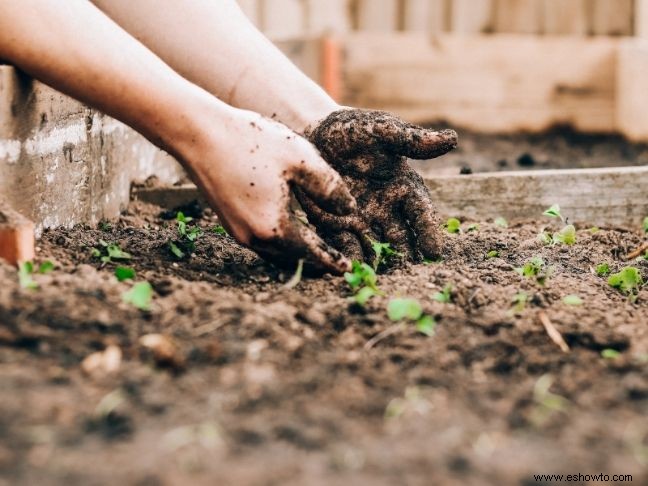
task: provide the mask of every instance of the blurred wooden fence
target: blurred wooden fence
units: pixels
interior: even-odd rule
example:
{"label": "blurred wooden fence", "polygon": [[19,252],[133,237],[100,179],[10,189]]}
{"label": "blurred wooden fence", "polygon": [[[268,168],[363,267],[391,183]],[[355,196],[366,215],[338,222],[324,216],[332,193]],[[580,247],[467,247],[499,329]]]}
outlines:
{"label": "blurred wooden fence", "polygon": [[432,33],[450,32],[463,34],[484,33],[508,33],[628,36],[635,35],[648,36],[648,0],[239,0],[240,4],[251,19],[270,37],[281,38],[328,33],[346,33],[354,31],[422,31]]}

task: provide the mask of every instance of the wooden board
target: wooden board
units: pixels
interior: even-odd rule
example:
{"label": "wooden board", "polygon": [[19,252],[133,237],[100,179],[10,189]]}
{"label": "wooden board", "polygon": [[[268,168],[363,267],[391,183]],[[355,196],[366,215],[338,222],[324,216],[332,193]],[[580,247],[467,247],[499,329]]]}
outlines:
{"label": "wooden board", "polygon": [[543,18],[544,22],[543,33],[551,35],[586,35],[588,31],[588,8],[590,4],[588,0],[543,0]]}
{"label": "wooden board", "polygon": [[358,28],[363,31],[380,32],[386,32],[395,31],[398,27],[399,20],[398,9],[398,0],[357,0]]}
{"label": "wooden board", "polygon": [[437,34],[447,30],[447,21],[449,17],[448,4],[447,0],[404,0],[403,24],[404,30],[409,31],[427,32],[431,34]]}
{"label": "wooden board", "polygon": [[543,8],[542,2],[538,0],[496,0],[495,25],[495,31],[503,33],[515,33],[536,34],[542,32],[543,14],[542,10]]}
{"label": "wooden board", "polygon": [[620,132],[630,139],[644,142],[648,141],[648,39],[627,39],[619,46],[619,58],[617,66],[617,126]]}
{"label": "wooden board", "polygon": [[632,35],[634,29],[633,22],[634,0],[590,0],[592,3],[592,19],[591,32],[596,35],[627,36]]}
{"label": "wooden board", "polygon": [[495,0],[452,0],[451,7],[451,14],[450,31],[459,34],[472,34],[492,32],[494,29],[494,14]]}
{"label": "wooden board", "polygon": [[[456,216],[477,221],[483,221],[501,216],[509,220],[541,219],[543,212],[553,204],[560,204],[563,214],[575,223],[583,222],[592,225],[619,225],[639,228],[643,219],[648,213],[648,196],[645,189],[648,185],[648,167],[627,168],[581,169],[491,173],[436,178],[423,175],[435,203],[444,217]],[[195,186],[187,185],[172,188],[134,189],[133,198],[172,209],[197,200],[202,204],[204,200]]]}
{"label": "wooden board", "polygon": [[346,39],[345,78],[348,104],[391,110],[415,122],[445,120],[459,126],[487,132],[540,131],[558,123],[569,124],[583,131],[609,132],[615,129],[616,60],[618,40],[609,38],[541,37],[519,35],[463,36],[446,35],[431,39],[424,34],[410,33],[396,33],[388,35],[353,34]]}
{"label": "wooden board", "polygon": [[563,214],[573,222],[582,222],[594,225],[623,225],[639,228],[643,219],[648,213],[648,167],[633,168],[585,169],[495,173],[439,178],[426,178],[426,182],[435,202],[444,216],[458,216],[476,220],[494,219],[501,216],[510,220],[521,219],[539,219],[544,211],[553,204],[560,204]]}
{"label": "wooden board", "polygon": [[328,33],[346,33],[351,29],[350,6],[350,0],[306,0],[306,13],[307,17],[306,24],[306,29],[310,35],[318,35]]}

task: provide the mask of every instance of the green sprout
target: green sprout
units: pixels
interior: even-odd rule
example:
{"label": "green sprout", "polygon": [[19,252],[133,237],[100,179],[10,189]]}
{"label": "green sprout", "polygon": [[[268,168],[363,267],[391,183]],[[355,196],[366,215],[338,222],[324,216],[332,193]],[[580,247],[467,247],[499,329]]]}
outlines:
{"label": "green sprout", "polygon": [[570,246],[576,244],[576,228],[572,225],[567,225],[561,230],[553,235],[553,243],[555,244],[560,243],[565,244]]}
{"label": "green sprout", "polygon": [[577,295],[568,295],[563,298],[563,303],[570,306],[579,306],[583,305],[583,300]]}
{"label": "green sprout", "polygon": [[168,245],[169,249],[171,253],[179,259],[183,259],[186,255],[175,242],[169,240]]}
{"label": "green sprout", "polygon": [[395,298],[390,301],[387,308],[387,312],[389,319],[395,322],[399,322],[405,320],[414,322],[416,326],[417,331],[427,336],[433,336],[436,325],[434,317],[424,314],[421,305],[418,300],[406,298]]}
{"label": "green sprout", "polygon": [[509,224],[507,220],[503,217],[498,217],[494,220],[494,224],[500,227],[504,228],[508,228],[509,226]]}
{"label": "green sprout", "polygon": [[455,218],[452,218],[448,219],[445,225],[447,232],[452,234],[456,234],[461,232],[461,222],[459,219]]}
{"label": "green sprout", "polygon": [[100,258],[101,262],[105,264],[112,263],[116,261],[130,260],[132,258],[131,254],[122,250],[118,244],[114,243],[110,244],[101,239],[99,242],[101,249],[95,248],[92,249],[92,256],[96,258]]}
{"label": "green sprout", "polygon": [[451,295],[453,288],[452,284],[446,284],[442,291],[435,294],[434,293],[433,300],[442,303],[450,303],[452,300],[452,295]]}
{"label": "green sprout", "polygon": [[136,277],[136,273],[134,269],[129,267],[121,266],[115,267],[115,275],[118,281],[121,282],[128,280],[134,280]]}
{"label": "green sprout", "polygon": [[648,216],[644,218],[643,223],[643,229],[645,233],[648,233]]}
{"label": "green sprout", "polygon": [[561,221],[565,222],[565,218],[562,216],[560,207],[558,204],[554,204],[542,214],[546,216],[553,218],[557,218],[561,219]]}
{"label": "green sprout", "polygon": [[588,231],[593,235],[598,233],[599,231],[600,233],[600,228],[595,226],[594,226],[590,228],[589,229]]}
{"label": "green sprout", "polygon": [[609,275],[611,271],[609,264],[605,263],[601,263],[596,266],[595,271],[597,275],[601,277]]}
{"label": "green sprout", "polygon": [[551,234],[544,230],[539,233],[537,238],[539,242],[545,245],[550,245],[554,243],[554,240]]}
{"label": "green sprout", "polygon": [[521,314],[525,310],[527,302],[528,302],[529,298],[528,294],[524,292],[521,292],[514,295],[512,301],[512,306],[510,310],[511,314],[517,315]]}
{"label": "green sprout", "polygon": [[622,355],[621,354],[620,352],[614,349],[605,349],[601,351],[601,357],[605,359],[613,360],[618,358]]}
{"label": "green sprout", "polygon": [[293,276],[284,286],[285,289],[292,289],[296,287],[301,281],[303,272],[304,264],[304,258],[298,260],[297,268]]}
{"label": "green sprout", "polygon": [[617,289],[628,296],[632,302],[636,301],[640,288],[645,284],[638,268],[632,267],[626,267],[618,273],[610,275],[608,282],[610,286]]}
{"label": "green sprout", "polygon": [[199,226],[188,226],[188,224],[194,221],[194,219],[185,215],[183,212],[177,212],[176,219],[178,226],[178,230],[179,240],[168,240],[168,247],[170,251],[176,258],[181,259],[185,258],[186,254],[195,251],[195,242],[204,234]]}
{"label": "green sprout", "polygon": [[221,225],[217,225],[212,228],[212,232],[218,235],[225,236],[229,235],[228,234],[225,228]]}
{"label": "green sprout", "polygon": [[153,296],[153,288],[149,282],[138,282],[133,285],[130,290],[122,294],[122,300],[126,303],[131,305],[141,310],[149,310]]}
{"label": "green sprout", "polygon": [[344,274],[345,279],[355,294],[352,300],[359,305],[364,307],[373,296],[383,295],[377,286],[377,275],[373,268],[364,262],[352,261],[352,271]]}
{"label": "green sprout", "polygon": [[53,262],[47,260],[40,265],[36,270],[32,261],[20,262],[18,269],[18,273],[19,285],[23,288],[33,290],[38,289],[38,284],[34,281],[33,276],[35,274],[46,274],[54,270],[55,266]]}
{"label": "green sprout", "polygon": [[547,267],[545,261],[540,257],[535,256],[526,262],[523,267],[516,268],[515,271],[526,278],[534,278],[539,285],[544,286],[553,272],[553,267]]}
{"label": "green sprout", "polygon": [[403,255],[390,247],[392,246],[388,243],[383,243],[375,241],[370,239],[371,245],[374,252],[375,256],[373,263],[373,268],[376,272],[380,266],[388,260],[394,257],[399,257]]}
{"label": "green sprout", "polygon": [[562,414],[566,412],[570,404],[569,400],[561,396],[551,392],[550,389],[553,383],[553,378],[549,375],[544,375],[539,378],[534,387],[533,400],[535,405],[531,417],[531,421],[537,426],[543,426],[551,416],[558,412]]}
{"label": "green sprout", "polygon": [[499,251],[495,250],[491,250],[486,255],[488,259],[496,258],[500,256],[500,255]]}

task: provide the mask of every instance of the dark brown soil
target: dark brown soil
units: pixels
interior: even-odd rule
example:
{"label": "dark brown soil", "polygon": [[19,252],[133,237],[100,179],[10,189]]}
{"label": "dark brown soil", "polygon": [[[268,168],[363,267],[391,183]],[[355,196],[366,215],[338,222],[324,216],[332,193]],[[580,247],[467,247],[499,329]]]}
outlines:
{"label": "dark brown soil", "polygon": [[[584,134],[576,132],[569,128],[558,127],[550,131],[538,134],[524,134],[496,135],[477,133],[457,128],[459,135],[459,146],[441,159],[422,162],[412,162],[413,166],[427,174],[437,174],[442,170],[450,174],[458,174],[461,170],[474,173],[500,171],[611,167],[648,165],[648,145],[631,143],[618,135]],[[443,128],[447,125],[440,123],[433,123],[432,127]]]}
{"label": "dark brown soil", "polygon": [[[109,228],[48,231],[40,243],[39,260],[52,259],[58,266],[51,274],[36,276],[40,290],[21,290],[14,269],[0,265],[0,485],[164,485],[507,484],[536,485],[533,474],[632,474],[634,485],[648,482],[648,287],[633,303],[591,272],[594,265],[607,261],[614,271],[625,265],[621,257],[643,242],[639,229],[579,229],[577,245],[544,247],[535,240],[542,223],[519,223],[507,229],[481,222],[479,231],[447,236],[443,263],[402,267],[380,277],[380,286],[387,295],[416,297],[438,322],[435,337],[427,338],[408,325],[365,350],[366,342],[394,325],[386,317],[387,298],[376,298],[364,311],[348,304],[349,290],[342,277],[302,281],[293,291],[282,288],[286,278],[225,237],[207,231],[215,223],[207,216],[198,222],[206,230],[190,260],[176,261],[165,244],[175,233],[175,223],[158,217],[159,209],[140,205]],[[152,311],[138,311],[123,303],[120,295],[132,285],[115,281],[112,264],[102,268],[89,252],[99,239],[118,243],[133,255],[132,266],[156,288]],[[110,345],[118,346],[124,354],[118,370],[109,376],[82,372],[83,358]],[[159,366],[138,340],[151,332],[165,335],[178,345],[171,367]],[[538,254],[556,269],[545,289],[518,275],[513,269]],[[547,315],[572,349],[565,354],[551,341],[537,317],[540,311]],[[518,318],[509,312],[512,296],[522,290],[533,297]],[[453,285],[453,304],[436,303],[431,296],[449,283]],[[579,294],[585,305],[571,308],[561,301],[567,294]],[[620,352],[619,358],[605,360],[600,353],[608,348]],[[548,395],[533,391],[553,379]],[[648,279],[648,261],[634,263]],[[500,257],[487,259],[490,250],[499,250]]]}

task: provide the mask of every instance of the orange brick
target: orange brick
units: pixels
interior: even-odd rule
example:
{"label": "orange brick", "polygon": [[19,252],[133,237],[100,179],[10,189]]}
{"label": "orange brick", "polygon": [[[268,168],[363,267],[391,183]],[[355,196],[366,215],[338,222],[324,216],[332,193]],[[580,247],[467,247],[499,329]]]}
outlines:
{"label": "orange brick", "polygon": [[0,257],[11,264],[16,265],[20,262],[28,261],[34,259],[35,253],[34,249],[35,241],[34,224],[26,218],[5,205],[0,205]]}

